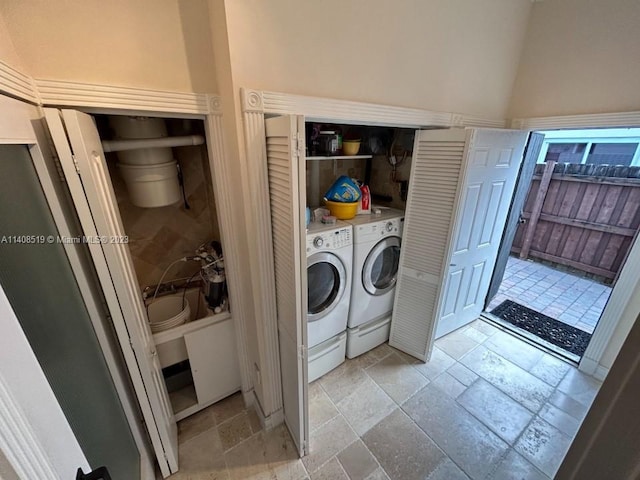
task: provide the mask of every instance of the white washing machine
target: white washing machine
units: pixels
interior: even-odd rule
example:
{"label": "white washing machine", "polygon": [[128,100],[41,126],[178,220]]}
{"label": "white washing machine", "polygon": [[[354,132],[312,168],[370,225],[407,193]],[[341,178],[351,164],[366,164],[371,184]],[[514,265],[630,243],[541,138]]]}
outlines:
{"label": "white washing machine", "polygon": [[352,225],[339,221],[334,226],[320,223],[310,223],[307,229],[306,248],[307,266],[308,303],[307,325],[308,329],[309,363],[309,382],[313,381],[344,362],[346,350],[346,332],[351,294],[353,247],[352,238]]}
{"label": "white washing machine", "polygon": [[353,358],[383,343],[388,340],[399,264],[401,241],[404,219],[404,212],[396,209],[383,209],[380,214],[362,215],[349,221],[353,226],[354,247],[353,268],[353,277],[347,335],[347,358]]}

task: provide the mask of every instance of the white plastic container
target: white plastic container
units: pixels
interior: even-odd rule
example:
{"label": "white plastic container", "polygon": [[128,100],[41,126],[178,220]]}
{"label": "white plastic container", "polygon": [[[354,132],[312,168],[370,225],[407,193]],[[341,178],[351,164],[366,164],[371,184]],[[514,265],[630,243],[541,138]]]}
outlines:
{"label": "white plastic container", "polygon": [[189,302],[181,295],[172,295],[157,298],[150,303],[147,308],[149,322],[153,333],[160,332],[183,324],[190,320],[191,312]]}
{"label": "white plastic container", "polygon": [[149,208],[165,206],[174,204],[180,201],[181,195],[178,179],[177,161],[173,160],[165,163],[146,165],[130,165],[119,162],[118,167],[128,189],[131,202],[138,207]]}
{"label": "white plastic container", "polygon": [[170,162],[174,159],[170,148],[164,148],[147,148],[131,150],[125,150],[117,152],[118,159],[120,164],[135,165],[156,165]]}
{"label": "white plastic container", "polygon": [[138,116],[113,116],[109,118],[109,123],[118,139],[131,139],[154,138],[166,137],[168,135],[165,123],[162,118],[157,118]]}

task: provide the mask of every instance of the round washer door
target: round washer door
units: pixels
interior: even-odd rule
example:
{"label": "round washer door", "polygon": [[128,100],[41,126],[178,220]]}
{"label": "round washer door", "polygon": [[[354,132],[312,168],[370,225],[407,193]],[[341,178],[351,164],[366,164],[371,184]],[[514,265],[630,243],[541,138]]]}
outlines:
{"label": "round washer door", "polygon": [[400,250],[400,237],[387,237],[376,244],[368,255],[364,264],[362,272],[362,280],[364,288],[369,294],[377,296],[382,295],[390,291],[396,285],[399,264]]}
{"label": "round washer door", "polygon": [[316,321],[330,313],[343,296],[346,282],[346,269],[340,258],[333,254],[324,252],[314,254],[307,259],[308,307],[308,313],[307,318],[308,322]]}

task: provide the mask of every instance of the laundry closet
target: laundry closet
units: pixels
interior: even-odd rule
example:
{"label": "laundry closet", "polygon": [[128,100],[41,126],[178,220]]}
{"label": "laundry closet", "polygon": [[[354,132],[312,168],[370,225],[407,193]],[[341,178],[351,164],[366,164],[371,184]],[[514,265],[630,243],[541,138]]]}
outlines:
{"label": "laundry closet", "polygon": [[196,118],[166,118],[134,115],[88,114],[73,110],[45,109],[47,123],[84,232],[84,238],[67,241],[87,243],[93,260],[152,443],[164,474],[178,470],[177,427],[176,422],[240,390],[241,378],[235,329],[225,276],[224,246],[222,242],[204,121]]}
{"label": "laundry closet", "polygon": [[[317,305],[324,305],[318,292],[326,292],[327,298],[339,297],[341,292],[329,287],[341,276],[340,268],[327,269],[326,281],[318,281],[316,273],[307,271],[313,249],[329,244],[328,250],[340,251],[344,266],[354,259],[353,225],[347,223],[318,227],[312,223],[306,228],[306,206],[314,209],[333,180],[341,174],[366,180],[371,190],[373,205],[398,207],[404,224],[383,223],[376,235],[383,236],[387,228],[401,240],[391,304],[391,313],[384,322],[365,329],[353,357],[389,339],[389,344],[422,361],[428,360],[434,339],[475,320],[482,312],[528,135],[525,131],[484,128],[450,128],[450,118],[428,115],[436,121],[419,129],[378,127],[385,119],[369,124],[356,121],[357,117],[372,118],[371,106],[330,100],[287,97],[292,111],[308,109],[319,113],[308,119],[298,114],[282,114],[283,94],[273,94],[273,114],[265,107],[264,129],[276,290],[277,320],[285,420],[302,456],[309,451],[308,382],[341,364],[347,355],[349,341],[335,330],[326,332],[333,340],[320,355],[326,359],[322,369],[316,368],[317,352],[316,324],[324,320],[312,318]],[[328,136],[340,130],[349,135],[350,125],[362,129],[359,157],[349,158],[310,151],[309,123],[317,123]],[[414,122],[415,111],[401,112],[376,106],[382,118],[388,114],[390,127]],[[386,130],[409,133],[399,142],[397,132],[378,159],[375,151],[380,142],[362,138],[377,138]],[[369,307],[349,301],[349,315]],[[356,267],[350,277],[357,286],[364,275]],[[259,130],[248,124],[250,141],[258,141]],[[344,123],[330,122],[332,105]],[[344,122],[353,108],[353,122]],[[353,330],[350,326],[343,335],[347,338]],[[343,293],[350,290],[348,279]],[[349,220],[358,225],[360,218]]]}
{"label": "laundry closet", "polygon": [[[305,122],[305,162],[306,206],[309,218],[306,228],[308,310],[307,325],[309,383],[337,367],[348,358],[354,358],[388,340],[389,336],[394,292],[397,274],[415,130],[409,129]],[[343,215],[333,223],[332,212],[324,219],[327,193],[335,182],[342,182],[345,178],[352,179],[358,185],[362,195],[357,210]]]}

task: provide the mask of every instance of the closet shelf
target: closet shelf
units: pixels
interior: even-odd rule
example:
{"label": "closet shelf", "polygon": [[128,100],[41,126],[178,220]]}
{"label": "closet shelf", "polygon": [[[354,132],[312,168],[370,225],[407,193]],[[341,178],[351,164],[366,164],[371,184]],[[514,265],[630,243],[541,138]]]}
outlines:
{"label": "closet shelf", "polygon": [[307,161],[312,160],[337,160],[360,159],[369,159],[373,157],[372,155],[353,155],[349,156],[307,156],[306,159]]}

